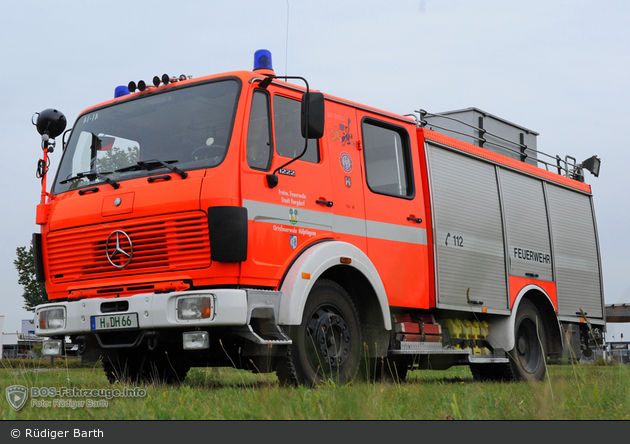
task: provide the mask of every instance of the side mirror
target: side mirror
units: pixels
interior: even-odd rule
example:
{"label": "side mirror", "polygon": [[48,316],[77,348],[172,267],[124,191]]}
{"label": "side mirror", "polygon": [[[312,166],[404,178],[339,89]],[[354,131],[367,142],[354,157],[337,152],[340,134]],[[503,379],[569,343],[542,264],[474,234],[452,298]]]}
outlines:
{"label": "side mirror", "polygon": [[324,134],[325,115],[324,96],[322,93],[316,92],[309,92],[303,94],[301,105],[301,128],[302,136],[306,139],[320,139]]}

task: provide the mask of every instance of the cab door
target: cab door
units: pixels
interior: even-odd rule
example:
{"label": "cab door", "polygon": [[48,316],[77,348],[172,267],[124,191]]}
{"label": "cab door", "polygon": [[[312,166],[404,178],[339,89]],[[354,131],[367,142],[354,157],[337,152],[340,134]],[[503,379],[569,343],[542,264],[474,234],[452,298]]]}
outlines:
{"label": "cab door", "polygon": [[[248,211],[248,260],[243,263],[241,271],[241,284],[276,288],[292,260],[309,245],[321,239],[331,238],[333,221],[332,208],[323,203],[331,200],[329,168],[327,158],[321,154],[320,141],[315,139],[309,140],[307,150],[305,140],[301,135],[301,93],[272,84],[265,90],[255,89],[252,95],[249,115],[244,132],[241,176],[243,205]],[[269,186],[266,176],[275,173],[278,177],[277,186]],[[287,165],[290,160],[301,157]]]}
{"label": "cab door", "polygon": [[359,128],[355,108],[331,101],[326,103],[326,131],[322,142],[330,160],[330,171],[332,194],[331,206],[335,216],[334,223],[335,239],[351,243],[367,254],[362,157]]}
{"label": "cab door", "polygon": [[394,120],[362,114],[361,119],[361,143],[364,171],[365,218],[368,254],[378,270],[388,295],[389,304],[393,306],[429,308],[429,272],[426,225],[427,221],[424,213],[423,194],[421,190],[420,169],[417,151],[411,148],[417,146],[415,129],[409,125],[402,124]]}

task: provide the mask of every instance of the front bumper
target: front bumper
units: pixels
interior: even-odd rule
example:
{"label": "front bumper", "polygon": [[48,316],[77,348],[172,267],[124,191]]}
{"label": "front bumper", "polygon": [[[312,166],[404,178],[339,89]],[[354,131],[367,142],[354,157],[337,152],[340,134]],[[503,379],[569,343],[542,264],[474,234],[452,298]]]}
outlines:
{"label": "front bumper", "polygon": [[[165,294],[139,294],[123,298],[92,298],[73,301],[45,304],[37,307],[34,316],[36,336],[50,337],[94,333],[92,318],[98,316],[122,314],[137,314],[138,326],[133,328],[143,330],[182,327],[189,328],[219,326],[248,326],[253,309],[261,307],[260,296],[244,290],[230,289],[176,292]],[[210,297],[214,301],[213,312],[210,318],[181,320],[177,315],[177,299],[196,295]],[[57,320],[51,328],[44,328],[46,323],[42,321],[47,311],[52,308],[61,308],[65,314],[63,322]],[[262,304],[270,308],[277,314],[279,297],[267,295]],[[112,305],[117,301],[127,302],[112,310]],[[124,330],[123,326],[118,330]]]}

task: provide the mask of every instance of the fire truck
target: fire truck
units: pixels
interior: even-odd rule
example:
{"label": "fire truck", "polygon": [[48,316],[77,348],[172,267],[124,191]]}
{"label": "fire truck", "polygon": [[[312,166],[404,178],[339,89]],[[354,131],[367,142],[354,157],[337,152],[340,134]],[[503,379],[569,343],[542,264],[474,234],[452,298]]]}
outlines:
{"label": "fire truck", "polygon": [[[536,148],[537,133],[476,108],[434,114],[421,110],[404,116],[312,90],[304,77],[275,75],[268,50],[258,50],[254,57],[254,69],[199,77],[165,75],[115,88],[113,99],[84,110],[67,131],[65,115],[53,108],[35,114],[32,121],[42,138],[42,155],[37,168],[43,187],[35,218],[41,232],[33,234],[37,279],[45,281],[49,302],[35,309],[36,334],[45,338],[43,352],[51,356],[63,354],[66,342],[77,344],[84,363],[102,361],[108,381],[182,381],[191,367],[230,367],[258,372],[275,372],[281,384],[311,386],[331,379],[342,384],[360,378],[404,379],[411,370],[468,366],[477,380],[542,380],[552,358],[586,356],[605,325],[601,263],[591,187],[584,182],[584,170],[598,177],[600,160],[596,155],[579,164],[574,158],[546,155]],[[53,182],[48,191],[46,176],[57,137],[62,136],[63,153]]]}

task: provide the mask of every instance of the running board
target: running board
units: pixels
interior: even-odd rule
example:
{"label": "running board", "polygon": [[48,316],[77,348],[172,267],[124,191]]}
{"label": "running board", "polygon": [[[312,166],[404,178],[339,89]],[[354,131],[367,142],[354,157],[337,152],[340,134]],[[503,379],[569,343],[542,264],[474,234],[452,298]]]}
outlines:
{"label": "running board", "polygon": [[394,350],[389,350],[389,354],[394,355],[441,355],[458,356],[467,360],[468,363],[475,364],[504,363],[509,363],[508,357],[502,357],[486,355],[475,355],[471,349],[456,349],[443,347],[441,343],[411,342],[400,342],[400,349]]}
{"label": "running board", "polygon": [[292,344],[291,339],[286,335],[278,324],[279,314],[279,309],[282,293],[274,291],[251,289],[247,289],[248,310],[247,317],[247,325],[232,328],[232,331],[240,336],[257,344],[266,345],[272,344],[277,345],[288,345]]}
{"label": "running board", "polygon": [[250,324],[233,330],[238,335],[255,343],[265,345],[269,344],[280,345],[291,345],[292,341],[281,329],[277,324],[273,330],[271,326],[267,326],[259,335]]}

